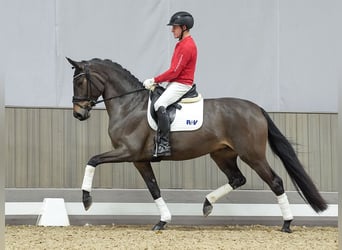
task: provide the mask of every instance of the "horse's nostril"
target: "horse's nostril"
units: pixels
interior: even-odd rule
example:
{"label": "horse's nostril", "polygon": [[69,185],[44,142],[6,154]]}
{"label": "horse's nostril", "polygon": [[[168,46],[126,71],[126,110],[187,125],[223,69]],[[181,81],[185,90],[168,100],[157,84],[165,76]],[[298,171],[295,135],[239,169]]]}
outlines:
{"label": "horse's nostril", "polygon": [[90,116],[89,112],[82,113],[76,112],[74,111],[73,113],[74,117],[81,121],[87,120]]}
{"label": "horse's nostril", "polygon": [[81,120],[83,119],[83,117],[80,113],[74,112],[73,111],[73,116],[78,119]]}

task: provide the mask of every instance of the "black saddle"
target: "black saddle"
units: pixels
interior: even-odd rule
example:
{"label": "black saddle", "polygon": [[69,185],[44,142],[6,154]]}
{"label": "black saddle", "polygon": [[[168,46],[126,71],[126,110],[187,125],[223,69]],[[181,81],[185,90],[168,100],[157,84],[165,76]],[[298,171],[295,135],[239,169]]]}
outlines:
{"label": "black saddle", "polygon": [[[178,100],[174,103],[168,106],[166,109],[167,112],[170,120],[170,124],[174,121],[176,113],[176,109],[180,109],[183,107],[178,103],[184,98],[194,98],[198,96],[198,93],[196,89],[196,84],[194,84],[190,90],[186,93]],[[154,104],[162,94],[165,90],[166,89],[160,86],[158,84],[153,91],[150,91],[150,95],[149,97],[151,101],[150,112],[151,115],[154,121],[157,123],[157,115],[155,110],[154,109]]]}

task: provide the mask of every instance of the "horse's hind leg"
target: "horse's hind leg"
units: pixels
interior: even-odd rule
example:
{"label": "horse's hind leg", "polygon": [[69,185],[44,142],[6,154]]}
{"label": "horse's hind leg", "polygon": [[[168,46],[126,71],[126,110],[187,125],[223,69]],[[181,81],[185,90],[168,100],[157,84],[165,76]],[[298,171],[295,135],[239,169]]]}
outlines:
{"label": "horse's hind leg", "polygon": [[234,152],[227,149],[223,149],[211,153],[210,156],[215,162],[223,173],[227,176],[229,183],[226,184],[215,190],[206,196],[203,207],[203,215],[208,216],[212,212],[213,204],[219,199],[234,189],[238,188],[246,183],[246,179],[242,174],[237,165],[237,154]]}
{"label": "horse's hind leg", "polygon": [[134,162],[134,164],[137,169],[143,178],[161,214],[161,218],[159,222],[151,229],[154,230],[160,230],[164,229],[166,224],[171,221],[171,214],[166,204],[161,196],[160,191],[160,189],[158,185],[152,168],[150,162]]}
{"label": "horse's hind leg", "polygon": [[283,216],[284,222],[283,226],[281,231],[291,233],[290,225],[293,219],[293,217],[287,197],[286,193],[285,193],[282,179],[272,170],[265,158],[261,160],[256,160],[250,161],[244,157],[240,158],[253,168],[257,174],[266,182],[276,196]]}

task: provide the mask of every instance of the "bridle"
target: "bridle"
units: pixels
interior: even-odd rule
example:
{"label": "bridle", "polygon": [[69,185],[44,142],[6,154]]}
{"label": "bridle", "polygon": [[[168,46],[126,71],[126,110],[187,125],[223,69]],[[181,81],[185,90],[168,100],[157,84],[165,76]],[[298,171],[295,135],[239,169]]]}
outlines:
{"label": "bridle", "polygon": [[[82,72],[74,76],[73,79],[75,80],[80,77],[83,76],[87,77],[86,78],[87,84],[87,96],[73,96],[72,101],[72,103],[80,107],[89,111],[93,107],[96,105],[97,99],[92,98],[91,91],[92,87],[91,85],[95,86],[97,89],[98,90],[101,92],[101,90],[94,84],[92,84],[92,82],[90,78],[89,70],[86,66],[85,68],[85,72]],[[86,101],[89,103],[85,106],[81,105],[80,102],[83,102]]]}
{"label": "bridle", "polygon": [[[92,83],[89,70],[86,64],[85,67],[84,72],[82,72],[74,76],[73,79],[74,80],[84,75],[87,81],[87,96],[73,96],[72,99],[72,103],[78,106],[83,109],[90,111],[96,104],[111,100],[115,98],[119,98],[126,95],[146,90],[145,88],[139,88],[125,93],[117,96],[110,97],[105,99],[99,100],[92,98],[91,91],[93,85],[100,93],[102,92],[97,85]],[[89,102],[84,106],[79,103],[85,101]]]}

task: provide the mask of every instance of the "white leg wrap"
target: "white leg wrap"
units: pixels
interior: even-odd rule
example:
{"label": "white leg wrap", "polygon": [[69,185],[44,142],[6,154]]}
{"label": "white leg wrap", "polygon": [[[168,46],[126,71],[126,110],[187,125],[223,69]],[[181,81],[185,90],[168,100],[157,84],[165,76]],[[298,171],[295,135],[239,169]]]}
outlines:
{"label": "white leg wrap", "polygon": [[229,183],[220,187],[212,192],[206,196],[207,200],[212,204],[216,202],[219,199],[233,190],[233,189]]}
{"label": "white leg wrap", "polygon": [[164,222],[170,222],[171,220],[171,214],[167,206],[162,197],[161,197],[157,199],[156,198],[155,202],[159,210],[161,215],[161,219],[160,220]]}
{"label": "white leg wrap", "polygon": [[292,220],[293,218],[293,217],[288,200],[286,193],[281,194],[283,195],[277,196],[278,203],[280,207],[282,215],[284,220]]}
{"label": "white leg wrap", "polygon": [[84,190],[90,192],[91,192],[93,178],[95,170],[95,167],[88,165],[87,165],[85,169],[85,171],[82,186],[82,190]]}

